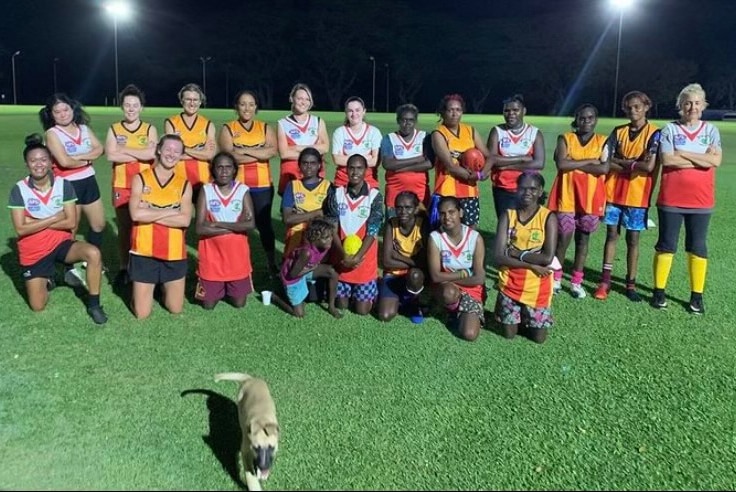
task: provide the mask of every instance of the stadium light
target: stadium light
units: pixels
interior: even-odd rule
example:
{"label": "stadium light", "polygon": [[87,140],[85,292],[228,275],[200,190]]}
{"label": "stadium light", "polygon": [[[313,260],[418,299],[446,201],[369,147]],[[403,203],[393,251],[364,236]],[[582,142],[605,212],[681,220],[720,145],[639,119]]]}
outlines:
{"label": "stadium light", "polygon": [[114,34],[114,52],[115,74],[115,91],[114,100],[116,104],[118,103],[117,99],[119,96],[119,79],[118,56],[118,37],[117,32],[119,20],[124,21],[130,18],[132,14],[132,9],[129,3],[121,0],[108,2],[104,7],[113,20]]}
{"label": "stadium light", "polygon": [[372,100],[371,111],[375,113],[375,105],[376,83],[376,60],[374,56],[369,56],[369,59],[372,63]]}
{"label": "stadium light", "polygon": [[614,88],[612,116],[615,118],[618,101],[618,89],[620,60],[620,53],[622,38],[622,25],[624,12],[632,7],[634,3],[634,0],[609,0],[612,8],[618,11],[619,17],[619,21],[617,45]]}
{"label": "stadium light", "polygon": [[21,50],[17,50],[11,57],[12,72],[13,92],[13,104],[17,106],[17,99],[16,80],[15,57],[21,54]]}

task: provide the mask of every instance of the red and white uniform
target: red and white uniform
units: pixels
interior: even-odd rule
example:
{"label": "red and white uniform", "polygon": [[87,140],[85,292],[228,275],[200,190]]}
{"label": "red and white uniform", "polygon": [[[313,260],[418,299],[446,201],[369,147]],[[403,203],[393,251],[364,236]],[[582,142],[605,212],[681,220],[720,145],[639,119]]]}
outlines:
{"label": "red and white uniform", "polygon": [[[64,147],[66,154],[73,158],[92,151],[92,142],[90,136],[90,129],[85,125],[78,125],[76,134],[73,135],[69,133],[57,126],[49,128],[59,139]],[[64,168],[54,161],[53,166],[54,175],[62,177],[70,181],[78,181],[89,177],[95,175],[95,171],[91,164],[75,168]]]}
{"label": "red and white uniform", "polygon": [[[367,123],[363,123],[363,128],[357,132],[353,132],[349,127],[344,125],[339,127],[334,131],[332,139],[332,154],[350,156],[354,154],[359,154],[368,157],[372,150],[377,152],[380,147],[382,136],[379,129]],[[334,186],[346,186],[348,182],[347,171],[345,166],[338,166],[336,170],[335,177],[333,181]],[[366,173],[365,181],[372,187],[378,187],[377,171],[377,167],[370,168]]]}
{"label": "red and white uniform", "polygon": [[[476,244],[479,234],[476,230],[462,224],[462,239],[456,246],[443,231],[438,230],[431,233],[430,238],[434,243],[440,252],[441,268],[442,272],[457,272],[463,270],[468,270],[472,271]],[[459,289],[467,293],[470,297],[479,302],[483,302],[483,285],[471,286],[462,286],[456,284]]]}
{"label": "red and white uniform", "polygon": [[[373,202],[380,196],[379,191],[375,188],[370,188],[368,194],[352,198],[347,191],[345,186],[335,189],[335,197],[339,212],[339,236],[341,240],[350,235],[355,234],[363,241],[367,235],[367,226]],[[364,284],[378,278],[378,241],[374,240],[372,244],[365,254],[361,263],[353,269],[347,270],[338,267],[339,281],[355,284]]]}

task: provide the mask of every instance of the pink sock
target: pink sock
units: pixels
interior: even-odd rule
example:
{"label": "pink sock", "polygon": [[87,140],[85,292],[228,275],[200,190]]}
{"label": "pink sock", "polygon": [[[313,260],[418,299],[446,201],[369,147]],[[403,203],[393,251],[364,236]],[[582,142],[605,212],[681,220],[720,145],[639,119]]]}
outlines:
{"label": "pink sock", "polygon": [[563,271],[561,269],[559,270],[554,270],[553,272],[553,276],[554,280],[559,281],[562,279],[563,275]]}
{"label": "pink sock", "polygon": [[571,277],[571,283],[574,284],[581,284],[583,280],[583,271],[573,271]]}

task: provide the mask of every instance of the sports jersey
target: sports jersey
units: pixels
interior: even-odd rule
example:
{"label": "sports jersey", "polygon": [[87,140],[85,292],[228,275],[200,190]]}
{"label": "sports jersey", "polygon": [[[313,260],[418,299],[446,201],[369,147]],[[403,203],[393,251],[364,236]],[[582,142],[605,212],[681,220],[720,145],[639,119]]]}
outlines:
{"label": "sports jersey", "polygon": [[[502,126],[495,126],[498,137],[498,146],[497,150],[500,156],[507,157],[532,156],[534,152],[534,143],[539,129],[529,124],[524,124],[520,133],[516,133],[509,130]],[[492,168],[490,177],[492,186],[512,192],[516,192],[517,186],[516,184],[518,177],[524,172],[519,170],[504,168]]]}
{"label": "sports jersey", "polygon": [[[510,298],[522,304],[535,308],[545,308],[551,305],[553,290],[553,275],[547,275],[540,278],[532,269],[502,266],[498,273],[500,291]],[[506,211],[509,221],[508,229],[509,233],[508,246],[513,246],[522,251],[541,248],[544,244],[546,233],[546,225],[550,210],[540,205],[537,213],[525,223],[520,222],[516,209],[510,209]]]}
{"label": "sports jersey", "polygon": [[[118,145],[122,145],[128,148],[133,149],[140,150],[148,148],[151,143],[149,139],[151,124],[140,121],[138,125],[134,130],[130,130],[121,122],[116,122],[111,125],[111,130]],[[145,169],[149,168],[154,160],[142,161],[133,160],[128,162],[113,162],[112,187],[117,188],[130,189],[132,184],[133,177]]]}
{"label": "sports jersey", "polygon": [[[631,173],[618,173],[611,170],[606,177],[606,193],[608,202],[616,205],[629,207],[648,208],[650,204],[650,199],[654,186],[654,174],[638,171]],[[638,132],[632,132],[628,124],[615,127],[608,140],[613,156],[622,159],[638,160],[642,158],[647,159],[652,155],[656,154],[658,148],[660,133],[656,126],[648,122]]]}
{"label": "sports jersey", "polygon": [[[549,209],[556,212],[603,216],[606,202],[605,175],[595,176],[578,169],[570,171],[558,172],[552,185],[548,205]],[[567,158],[573,160],[600,159],[606,140],[605,136],[596,134],[583,146],[575,132],[569,132],[562,135],[567,147]]]}
{"label": "sports jersey", "polygon": [[[289,146],[305,146],[303,147],[315,146],[319,138],[319,125],[320,121],[319,117],[309,114],[306,122],[302,124],[297,121],[293,115],[288,116],[279,120],[278,125],[286,139]],[[293,179],[302,179],[302,175],[299,168],[297,159],[282,159],[280,167],[279,193],[283,194],[286,184]],[[320,178],[325,176],[324,165],[321,165],[319,173]]]}
{"label": "sports jersey", "polygon": [[[88,153],[93,149],[92,142],[90,135],[90,128],[86,125],[81,124],[77,126],[76,135],[72,135],[60,127],[56,126],[50,128],[49,131],[53,132],[59,139],[67,155],[73,158]],[[70,181],[78,181],[89,177],[95,175],[95,171],[91,164],[87,164],[80,167],[72,168],[67,168],[60,166],[58,162],[54,158],[53,167],[53,172],[55,176],[62,177]]]}
{"label": "sports jersey", "polygon": [[[42,192],[33,187],[30,176],[17,182],[11,191],[7,208],[14,209],[24,209],[25,216],[35,219],[44,219],[55,215],[63,210],[65,204],[76,202],[77,198],[70,182],[60,177],[55,178],[51,177],[51,187],[46,192]],[[71,231],[48,228],[17,238],[17,247],[19,255],[19,261],[22,266],[29,266],[33,265],[45,257],[64,241],[72,239]]]}
{"label": "sports jersey", "polygon": [[[206,145],[208,138],[208,131],[212,123],[204,116],[197,114],[191,125],[188,125],[183,118],[183,112],[167,119],[173,128],[175,133],[181,137],[184,143],[185,147],[196,148],[202,148]],[[209,167],[209,162],[195,159],[184,159],[177,166],[176,173],[184,175],[192,185],[196,185],[209,182],[211,179]]]}
{"label": "sports jersey", "polygon": [[[347,236],[355,234],[362,240],[368,236],[367,229],[373,203],[376,199],[380,199],[380,194],[376,188],[368,187],[368,193],[353,198],[348,192],[346,187],[337,187],[335,191],[335,198],[339,212],[338,231],[340,240],[344,240]],[[378,278],[378,241],[374,240],[372,244],[364,254],[362,262],[353,269],[346,269],[339,265],[336,269],[339,274],[339,281],[355,284],[363,284]]]}
{"label": "sports jersey", "polygon": [[[253,120],[251,130],[247,129],[240,120],[234,120],[224,125],[223,131],[228,131],[232,138],[234,148],[253,147],[266,144],[266,130],[267,126],[265,122],[258,120]],[[236,179],[251,188],[269,188],[272,184],[269,161],[265,160],[239,165]]]}
{"label": "sports jersey", "polygon": [[[402,234],[398,219],[395,217],[389,220],[392,231],[394,243],[398,248],[397,252],[406,257],[413,258],[421,251],[423,246],[422,241],[422,231],[423,217],[417,217],[414,226],[407,235]],[[404,275],[408,273],[408,268],[396,269],[390,269],[384,268],[384,274],[400,275]]]}
{"label": "sports jersey", "polygon": [[[252,271],[250,247],[247,233],[233,233],[210,236],[200,236],[198,243],[198,254],[199,258],[197,275],[203,280],[225,282],[244,279],[250,276]],[[203,185],[202,191],[205,195],[205,208],[206,220],[212,222],[226,222],[233,223],[238,221],[243,212],[243,200],[250,187],[246,185],[236,182],[227,196],[222,195],[217,185],[210,183]]]}
{"label": "sports jersey", "polygon": [[[312,212],[321,208],[330,186],[330,181],[322,179],[316,186],[311,189],[304,185],[303,180],[294,180],[287,184],[282,202],[282,209],[286,206],[292,206],[304,212]],[[302,236],[307,224],[302,222],[287,228],[285,238],[284,254],[285,256],[302,242]]]}
{"label": "sports jersey", "polygon": [[[462,238],[456,246],[445,233],[440,230],[434,231],[430,234],[430,238],[438,249],[440,254],[441,271],[446,272],[457,272],[463,270],[473,270],[473,263],[476,245],[479,235],[477,231],[465,225],[462,225]],[[483,285],[467,286],[454,284],[461,290],[467,293],[470,297],[479,302],[483,303]]]}
{"label": "sports jersey", "polygon": [[[466,181],[456,179],[448,173],[441,161],[437,158],[435,164],[435,193],[441,196],[454,196],[458,198],[473,198],[478,197],[478,188],[477,184],[470,184]],[[444,137],[450,151],[456,151],[460,153],[475,146],[474,135],[474,129],[469,125],[460,123],[457,134],[454,133],[444,125],[438,125],[437,131]],[[452,158],[454,166],[459,165],[457,159]]]}
{"label": "sports jersey", "polygon": [[[378,128],[367,123],[363,123],[363,129],[355,134],[348,126],[344,125],[339,127],[334,131],[332,139],[332,154],[350,156],[356,154],[360,154],[367,157],[373,150],[379,150],[382,137]],[[347,170],[347,166],[337,166],[334,181],[335,186],[346,186],[348,182]],[[365,181],[372,187],[378,187],[378,181],[377,166],[369,168],[366,172]]]}
{"label": "sports jersey", "polygon": [[[169,261],[187,259],[185,239],[186,228],[171,227],[156,223],[133,222],[131,236],[131,253],[135,254]],[[143,183],[141,200],[149,203],[151,208],[164,209],[181,207],[181,200],[188,182],[182,173],[174,173],[171,178],[164,183],[160,183],[154,172],[154,166],[139,173]]]}
{"label": "sports jersey", "polygon": [[[657,206],[664,207],[702,209],[712,209],[715,205],[715,168],[685,168],[663,167]],[[709,147],[721,150],[721,140],[719,130],[709,122],[701,121],[696,128],[690,129],[679,122],[668,123],[662,130],[661,137],[661,153],[671,153],[675,151],[683,151],[700,154],[704,154]]]}
{"label": "sports jersey", "polygon": [[[386,170],[385,203],[387,207],[394,207],[396,196],[403,191],[414,192],[423,204],[427,201],[429,193],[429,181],[427,171],[407,171],[403,172]],[[407,141],[397,131],[383,136],[381,147],[381,153],[383,157],[391,157],[398,160],[409,159],[424,156],[424,143],[427,132],[415,130],[413,135]]]}

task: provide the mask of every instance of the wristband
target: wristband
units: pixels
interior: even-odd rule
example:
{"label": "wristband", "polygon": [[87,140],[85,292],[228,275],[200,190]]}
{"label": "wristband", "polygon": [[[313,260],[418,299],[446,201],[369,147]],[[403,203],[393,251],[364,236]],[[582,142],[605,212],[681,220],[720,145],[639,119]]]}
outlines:
{"label": "wristband", "polygon": [[520,260],[518,261],[524,261],[523,259],[525,255],[529,253],[529,251],[523,251],[520,255],[518,259]]}
{"label": "wristband", "polygon": [[634,172],[634,169],[636,165],[637,161],[632,161],[630,165],[629,170],[630,172]]}
{"label": "wristband", "polygon": [[482,173],[481,171],[477,171],[476,174],[477,180],[480,181],[482,180]]}

